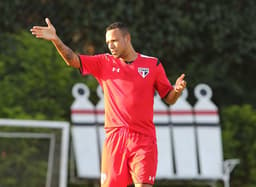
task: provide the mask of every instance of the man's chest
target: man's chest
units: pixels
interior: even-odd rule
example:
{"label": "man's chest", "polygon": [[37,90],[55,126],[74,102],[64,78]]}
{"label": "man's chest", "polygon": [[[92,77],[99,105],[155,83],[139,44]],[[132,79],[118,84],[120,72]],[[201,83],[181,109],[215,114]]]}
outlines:
{"label": "man's chest", "polygon": [[154,69],[152,66],[145,64],[136,63],[132,64],[118,63],[110,63],[109,65],[108,63],[104,69],[104,71],[103,75],[104,79],[110,79],[114,80],[118,79],[126,81],[135,81],[134,84],[137,82],[141,82],[143,83],[147,82],[151,82],[154,80],[155,76]]}
{"label": "man's chest", "polygon": [[112,93],[118,93],[122,95],[128,95],[137,93],[138,94],[143,94],[148,91],[154,89],[155,76],[155,72],[154,68],[146,64],[142,64],[138,63],[130,64],[113,63],[106,65],[104,68],[103,78],[102,82],[103,82],[105,88],[109,90]]}

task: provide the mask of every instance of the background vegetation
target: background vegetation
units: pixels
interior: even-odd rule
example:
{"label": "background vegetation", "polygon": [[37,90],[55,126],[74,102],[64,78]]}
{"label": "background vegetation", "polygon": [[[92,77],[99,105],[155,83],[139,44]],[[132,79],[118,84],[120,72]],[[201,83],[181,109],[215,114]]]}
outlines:
{"label": "background vegetation", "polygon": [[[102,0],[96,1],[82,0],[40,0],[36,1],[28,0],[1,0],[0,5],[1,18],[0,19],[0,118],[7,118],[46,119],[51,120],[70,120],[70,106],[73,101],[71,93],[72,86],[79,81],[87,84],[93,92],[90,97],[95,104],[98,98],[95,93],[97,83],[93,77],[81,77],[78,71],[66,66],[50,42],[36,39],[30,34],[29,29],[34,25],[44,25],[44,18],[49,17],[56,28],[59,35],[65,43],[78,53],[93,54],[107,52],[105,41],[105,27],[114,21],[123,21],[128,24],[132,34],[132,38],[135,49],[145,54],[159,57],[166,69],[169,78],[172,83],[179,74],[185,72],[188,85],[189,93],[193,92],[194,87],[199,83],[207,83],[213,90],[213,99],[220,109],[221,120],[223,131],[223,141],[225,158],[241,158],[241,164],[233,171],[232,182],[232,187],[252,187],[256,185],[256,163],[255,159],[256,151],[256,88],[254,83],[256,67],[256,25],[255,21],[256,11],[256,2],[252,0],[244,1],[235,0],[231,1],[211,0],[199,1],[177,0],[142,0],[138,1],[132,0]],[[190,94],[189,99],[193,105],[195,98]],[[4,166],[0,163],[0,168]]]}

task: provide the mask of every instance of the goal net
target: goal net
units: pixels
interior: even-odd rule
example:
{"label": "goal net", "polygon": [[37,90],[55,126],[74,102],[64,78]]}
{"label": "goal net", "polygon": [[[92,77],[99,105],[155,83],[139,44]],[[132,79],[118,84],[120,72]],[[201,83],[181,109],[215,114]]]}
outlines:
{"label": "goal net", "polygon": [[66,187],[67,185],[68,158],[69,130],[69,123],[65,122],[30,120],[22,120],[0,119],[0,187],[36,187]]}

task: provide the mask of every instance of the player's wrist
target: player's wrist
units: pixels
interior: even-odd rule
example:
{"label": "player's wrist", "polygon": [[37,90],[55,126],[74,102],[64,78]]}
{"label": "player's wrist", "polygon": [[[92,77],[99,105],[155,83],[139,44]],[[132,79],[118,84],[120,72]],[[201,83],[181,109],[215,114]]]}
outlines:
{"label": "player's wrist", "polygon": [[58,43],[60,39],[59,38],[56,34],[54,35],[53,36],[50,40],[54,43]]}

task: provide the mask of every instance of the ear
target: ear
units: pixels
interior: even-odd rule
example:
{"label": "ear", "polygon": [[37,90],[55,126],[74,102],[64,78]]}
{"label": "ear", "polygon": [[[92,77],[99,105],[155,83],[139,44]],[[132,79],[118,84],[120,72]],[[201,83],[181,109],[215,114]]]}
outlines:
{"label": "ear", "polygon": [[131,37],[129,33],[128,33],[125,35],[125,39],[127,43],[130,42],[131,42]]}

